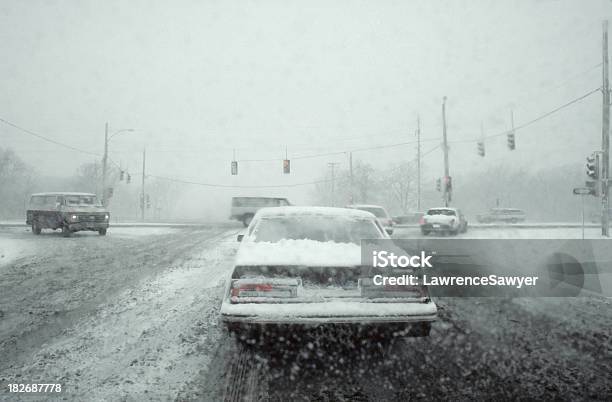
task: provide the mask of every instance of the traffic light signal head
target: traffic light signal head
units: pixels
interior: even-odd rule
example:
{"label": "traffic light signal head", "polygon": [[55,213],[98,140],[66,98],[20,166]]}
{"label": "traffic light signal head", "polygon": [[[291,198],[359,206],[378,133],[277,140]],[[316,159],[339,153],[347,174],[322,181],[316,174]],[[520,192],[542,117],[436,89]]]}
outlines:
{"label": "traffic light signal head", "polygon": [[439,177],[436,181],[436,189],[437,191],[441,191],[441,180]]}
{"label": "traffic light signal head", "polygon": [[286,159],[284,159],[283,162],[283,173],[285,174],[289,174],[290,172],[290,160]]}
{"label": "traffic light signal head", "polygon": [[231,175],[237,175],[238,173],[238,165],[237,161],[232,161],[231,164]]}
{"label": "traffic light signal head", "polygon": [[126,180],[126,182],[128,185],[131,181],[131,176],[128,172]]}
{"label": "traffic light signal head", "polygon": [[444,176],[444,183],[446,191],[447,192],[451,192],[452,190],[452,177],[450,176]]}
{"label": "traffic light signal head", "polygon": [[482,157],[486,156],[485,155],[485,146],[484,141],[479,141],[477,144],[478,151],[478,155]]}
{"label": "traffic light signal head", "polygon": [[120,176],[119,180],[122,181],[123,181],[125,172],[122,170],[120,172]]}
{"label": "traffic light signal head", "polygon": [[599,177],[599,158],[597,154],[593,154],[586,158],[587,162],[586,165],[586,175],[592,179],[597,180]]}
{"label": "traffic light signal head", "polygon": [[515,133],[513,132],[509,132],[507,138],[507,143],[508,147],[510,150],[514,150],[515,148]]}

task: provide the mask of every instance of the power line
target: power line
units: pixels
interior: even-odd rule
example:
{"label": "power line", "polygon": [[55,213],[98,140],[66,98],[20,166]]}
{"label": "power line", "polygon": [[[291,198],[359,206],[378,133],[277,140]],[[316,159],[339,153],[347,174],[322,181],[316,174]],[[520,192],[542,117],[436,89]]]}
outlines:
{"label": "power line", "polygon": [[35,137],[56,145],[75,151],[86,154],[101,157],[102,155],[88,151],[77,148],[72,146],[52,139],[36,133],[30,130],[24,128],[3,118],[0,118],[0,122],[12,127],[22,132]]}
{"label": "power line", "polygon": [[[514,130],[505,130],[501,132],[482,137],[482,139],[486,139],[491,138],[507,135],[508,133],[522,129],[544,119],[549,116],[556,113],[561,110],[583,100],[593,94],[602,91],[600,87],[597,88],[582,95],[560,106],[533,119],[514,127]],[[449,141],[449,143],[473,143],[481,140],[468,139],[463,140],[457,140]]]}
{"label": "power line", "polygon": [[162,176],[154,175],[147,174],[146,177],[150,177],[158,179],[186,184],[198,185],[200,186],[220,188],[285,188],[302,186],[323,183],[331,181],[327,179],[308,182],[280,185],[230,185],[207,183],[193,181]]}
{"label": "power line", "polygon": [[[307,155],[300,155],[289,158],[294,160],[307,159],[346,154],[353,152],[360,152],[379,149],[392,148],[415,144],[418,142],[416,141],[408,141],[410,142],[405,142],[383,145],[367,147],[358,148],[347,150],[313,154]],[[270,158],[268,159],[246,159],[238,160],[238,162],[257,162],[280,161],[284,158]],[[428,139],[421,139],[421,142],[427,142],[438,141],[438,138],[432,138]]]}

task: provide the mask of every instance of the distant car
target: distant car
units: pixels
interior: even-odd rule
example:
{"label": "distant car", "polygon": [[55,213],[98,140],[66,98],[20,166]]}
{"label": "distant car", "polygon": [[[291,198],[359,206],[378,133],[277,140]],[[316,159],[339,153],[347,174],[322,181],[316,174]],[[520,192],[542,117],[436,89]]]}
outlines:
{"label": "distant car", "polygon": [[423,235],[427,235],[432,232],[438,232],[450,234],[464,233],[467,232],[468,223],[464,215],[459,209],[444,207],[429,209],[421,219],[420,224],[421,231]]}
{"label": "distant car", "polygon": [[230,219],[233,219],[241,221],[245,227],[249,225],[253,217],[260,208],[271,207],[288,206],[292,204],[285,198],[267,197],[233,197],[232,199]]}
{"label": "distant car", "polygon": [[424,214],[424,212],[410,212],[403,215],[395,216],[392,219],[395,224],[417,224],[419,223],[421,218]]}
{"label": "distant car", "polygon": [[64,236],[68,236],[72,233],[78,231],[96,231],[101,235],[106,235],[110,219],[110,214],[98,200],[95,194],[89,193],[66,192],[32,193],[26,215],[26,224],[31,225],[32,233],[39,235],[43,229],[61,229]]}
{"label": "distant car", "polygon": [[391,217],[384,207],[376,205],[360,204],[355,204],[353,205],[347,205],[346,208],[356,209],[372,213],[380,222],[388,234],[392,235],[394,230],[393,227],[394,223]]}
{"label": "distant car", "polygon": [[503,222],[510,223],[516,223],[525,221],[526,215],[524,211],[520,209],[512,208],[492,208],[489,212],[482,214],[477,215],[478,222],[483,223]]}
{"label": "distant car", "polygon": [[387,332],[396,327],[412,336],[427,336],[437,313],[437,307],[430,298],[425,286],[403,286],[386,289],[372,284],[372,267],[362,266],[360,240],[365,239],[389,239],[378,220],[368,213],[354,209],[319,207],[284,207],[260,209],[246,233],[237,237],[241,243],[230,280],[227,285],[221,308],[221,320],[242,341],[284,330],[296,333],[301,329],[323,326],[332,329],[339,325],[358,330],[373,327]]}

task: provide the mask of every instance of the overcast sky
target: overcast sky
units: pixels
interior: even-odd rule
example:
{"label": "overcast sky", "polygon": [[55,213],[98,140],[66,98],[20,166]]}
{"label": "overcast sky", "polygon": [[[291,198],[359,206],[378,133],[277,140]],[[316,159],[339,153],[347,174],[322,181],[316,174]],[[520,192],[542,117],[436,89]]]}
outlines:
{"label": "overcast sky", "polygon": [[[241,184],[283,184],[305,182],[321,177],[329,161],[347,165],[346,155],[294,160],[292,175],[281,175],[281,161],[240,163],[240,176],[229,176],[233,148],[238,159],[283,159],[286,146],[290,157],[356,149],[414,140],[417,113],[421,115],[424,152],[438,144],[441,133],[441,101],[447,95],[449,140],[462,142],[451,144],[451,172],[483,172],[494,163],[541,168],[583,161],[586,154],[601,145],[601,94],[597,94],[517,133],[517,151],[508,152],[504,136],[487,142],[487,158],[478,157],[475,143],[482,124],[487,135],[508,129],[511,106],[518,125],[601,86],[601,20],[612,17],[611,0],[568,1],[285,1],[17,1],[1,0],[0,5],[0,34],[2,45],[0,117],[35,132],[88,151],[103,153],[104,122],[109,122],[112,132],[125,128],[137,129],[113,138],[109,155],[133,172],[140,171],[141,149],[147,147],[149,173],[212,183]],[[70,175],[83,163],[95,157],[50,145],[0,123],[2,146],[10,147],[45,174]],[[416,157],[414,145],[354,153],[354,157],[381,167]],[[425,156],[426,178],[440,177],[442,157],[439,150]]]}

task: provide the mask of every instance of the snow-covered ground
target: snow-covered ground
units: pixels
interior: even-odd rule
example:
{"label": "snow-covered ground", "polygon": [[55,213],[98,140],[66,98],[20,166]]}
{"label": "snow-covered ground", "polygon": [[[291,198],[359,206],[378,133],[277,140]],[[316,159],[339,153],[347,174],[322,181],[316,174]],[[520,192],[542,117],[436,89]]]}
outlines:
{"label": "snow-covered ground", "polygon": [[30,254],[34,252],[33,248],[28,246],[28,242],[16,239],[9,239],[0,237],[0,266],[7,263],[11,262],[16,259],[24,256],[30,253]]}
{"label": "snow-covered ground", "polygon": [[181,230],[166,228],[149,232],[132,229],[117,228],[106,237],[86,234],[65,238],[50,232],[40,236],[4,228],[0,233],[8,243],[29,247],[39,243],[38,255],[26,255],[0,270],[0,352],[3,356],[0,366],[0,383],[62,383],[64,390],[62,396],[74,400],[122,400],[147,395],[157,399],[172,399],[183,384],[197,374],[208,363],[207,352],[213,350],[220,336],[217,321],[220,298],[219,280],[229,275],[237,246],[235,229],[220,228],[204,229],[188,228]]}

